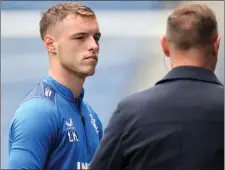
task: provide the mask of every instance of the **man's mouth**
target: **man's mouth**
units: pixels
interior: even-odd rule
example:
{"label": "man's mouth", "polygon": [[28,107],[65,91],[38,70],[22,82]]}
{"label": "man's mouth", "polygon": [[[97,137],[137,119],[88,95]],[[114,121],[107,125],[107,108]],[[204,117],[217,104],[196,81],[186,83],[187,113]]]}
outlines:
{"label": "man's mouth", "polygon": [[98,60],[97,56],[89,56],[84,58],[85,59],[92,59],[97,61]]}

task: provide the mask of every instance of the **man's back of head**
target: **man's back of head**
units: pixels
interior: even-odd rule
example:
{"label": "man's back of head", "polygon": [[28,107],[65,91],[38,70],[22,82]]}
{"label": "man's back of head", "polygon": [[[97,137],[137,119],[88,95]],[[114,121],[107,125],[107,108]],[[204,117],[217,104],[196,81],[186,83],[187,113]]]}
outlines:
{"label": "man's back of head", "polygon": [[171,63],[172,67],[187,65],[194,66],[203,67],[210,70],[214,71],[216,66],[220,39],[220,37],[218,34],[217,22],[216,17],[214,13],[207,5],[203,4],[186,4],[176,8],[169,16],[167,22],[166,35],[162,37],[161,43],[163,51],[166,56],[171,57]]}

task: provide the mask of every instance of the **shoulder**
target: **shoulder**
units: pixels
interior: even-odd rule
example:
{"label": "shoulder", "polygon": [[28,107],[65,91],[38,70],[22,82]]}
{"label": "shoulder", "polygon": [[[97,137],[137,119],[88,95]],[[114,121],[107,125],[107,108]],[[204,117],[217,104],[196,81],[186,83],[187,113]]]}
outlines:
{"label": "shoulder", "polygon": [[15,113],[13,118],[11,122],[11,126],[14,127],[16,127],[16,125],[20,125],[21,126],[25,125],[29,122],[33,125],[43,126],[46,124],[56,123],[57,121],[57,119],[56,110],[54,106],[49,100],[40,98],[32,98],[22,103],[18,108]]}
{"label": "shoulder", "polygon": [[21,104],[22,104],[27,101],[33,99],[37,98],[44,99],[44,101],[48,101],[47,100],[52,103],[55,104],[55,97],[56,93],[54,89],[49,85],[45,82],[42,81],[40,82],[27,94],[25,98]]}
{"label": "shoulder", "polygon": [[153,89],[154,87],[153,88],[145,89],[146,90],[141,90],[141,91],[130,94],[121,99],[118,104],[118,108],[123,109],[129,108],[131,108],[129,109],[134,108],[141,105],[141,104],[145,103],[145,101],[149,100],[153,93]]}
{"label": "shoulder", "polygon": [[56,112],[55,101],[55,93],[54,89],[44,82],[40,82],[28,93],[24,99],[20,104],[16,111],[15,116],[18,117],[28,117],[32,116],[43,117],[51,116],[52,114]]}
{"label": "shoulder", "polygon": [[31,90],[17,109],[11,121],[10,127],[13,128],[25,127],[29,128],[28,126],[37,128],[43,126],[51,126],[52,124],[56,125],[58,120],[57,116],[56,112],[57,113],[55,105],[55,91],[45,83],[42,82],[38,84],[37,83],[36,87]]}
{"label": "shoulder", "polygon": [[30,99],[29,99],[20,104],[20,105],[17,109],[15,113],[15,116],[23,117],[36,116],[46,116],[44,117],[51,115],[51,114],[56,112],[56,108],[54,104],[50,101],[48,99],[42,98],[32,98]]}
{"label": "shoulder", "polygon": [[144,108],[145,110],[146,106],[148,106],[151,101],[153,101],[153,88],[149,88],[149,89],[144,90],[130,94],[124,97],[118,102],[117,106],[112,115],[114,120],[119,121],[117,122],[122,122],[124,123],[133,120],[135,120],[140,117],[140,113],[142,113]]}
{"label": "shoulder", "polygon": [[9,133],[11,139],[14,139],[14,141],[23,140],[29,138],[29,137],[36,140],[47,140],[46,135],[50,137],[52,136],[56,136],[58,127],[58,120],[54,105],[48,100],[47,99],[37,98],[33,98],[29,100],[28,100],[21,104],[19,108],[16,111],[12,120],[11,121],[9,129],[10,129]]}

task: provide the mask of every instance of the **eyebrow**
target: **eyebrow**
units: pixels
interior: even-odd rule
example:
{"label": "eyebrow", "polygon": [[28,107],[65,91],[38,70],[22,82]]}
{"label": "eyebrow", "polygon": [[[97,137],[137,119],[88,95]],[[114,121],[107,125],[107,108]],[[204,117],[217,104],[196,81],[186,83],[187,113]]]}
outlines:
{"label": "eyebrow", "polygon": [[[79,33],[75,33],[70,36],[71,37],[79,36],[83,35],[87,35],[89,33],[83,32],[77,32]],[[101,36],[101,33],[100,32],[96,32],[94,35],[97,36],[95,35],[100,36]]]}

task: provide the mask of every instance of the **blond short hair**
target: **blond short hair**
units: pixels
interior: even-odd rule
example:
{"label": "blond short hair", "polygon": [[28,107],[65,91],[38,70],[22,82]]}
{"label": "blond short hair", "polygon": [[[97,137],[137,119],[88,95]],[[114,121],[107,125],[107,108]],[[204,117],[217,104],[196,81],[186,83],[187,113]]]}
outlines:
{"label": "blond short hair", "polygon": [[214,13],[207,5],[203,4],[186,4],[177,8],[173,11],[171,15],[169,15],[167,22],[167,36],[168,42],[171,42],[175,47],[176,48],[180,50],[187,50],[193,48],[197,48],[206,46],[211,44],[215,39],[218,34],[217,22],[216,17]]}
{"label": "blond short hair", "polygon": [[42,13],[40,23],[39,22],[40,30],[40,35],[42,40],[44,40],[44,38],[48,30],[53,27],[56,23],[61,21],[65,18],[70,14],[76,14],[84,16],[87,16],[96,17],[95,14],[92,9],[91,9],[85,5],[84,5],[80,3],[65,2],[57,5],[53,6]]}

